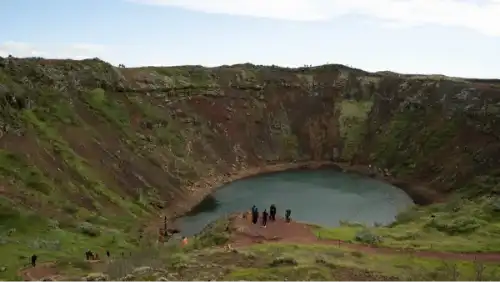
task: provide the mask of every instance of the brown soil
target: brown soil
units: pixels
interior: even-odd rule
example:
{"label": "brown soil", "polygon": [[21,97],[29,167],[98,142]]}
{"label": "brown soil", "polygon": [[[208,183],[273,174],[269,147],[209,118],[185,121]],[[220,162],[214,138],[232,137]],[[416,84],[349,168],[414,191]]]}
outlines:
{"label": "brown soil", "polygon": [[34,267],[30,266],[22,269],[19,272],[19,276],[25,281],[39,281],[43,279],[51,278],[53,280],[57,280],[59,277],[59,272],[54,262],[47,262],[45,263],[39,263]]}
{"label": "brown soil", "polygon": [[232,247],[240,247],[254,244],[274,242],[304,244],[316,244],[329,245],[341,247],[347,247],[364,253],[391,254],[410,254],[415,256],[448,260],[460,260],[490,262],[500,262],[500,253],[459,253],[415,250],[409,249],[401,249],[385,247],[365,245],[345,242],[340,240],[335,240],[319,239],[312,231],[312,227],[306,223],[294,222],[286,223],[283,218],[279,218],[274,222],[269,222],[265,228],[260,223],[255,225],[251,223],[249,217],[245,218],[239,214],[232,222],[232,230],[235,230],[230,243]]}
{"label": "brown soil", "polygon": [[[56,281],[66,280],[66,277],[62,276],[57,266],[54,262],[42,262],[44,263],[39,263],[34,267],[30,266],[23,268],[19,270],[18,275],[25,281],[41,281],[42,279]],[[92,261],[86,261],[91,264],[93,269],[99,269],[102,261],[98,260],[94,260]]]}

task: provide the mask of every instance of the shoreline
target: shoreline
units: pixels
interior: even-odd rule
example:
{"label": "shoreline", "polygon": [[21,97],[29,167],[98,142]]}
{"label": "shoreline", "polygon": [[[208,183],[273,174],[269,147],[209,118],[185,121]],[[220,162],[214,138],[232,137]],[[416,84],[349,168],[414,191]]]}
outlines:
{"label": "shoreline", "polygon": [[365,165],[351,165],[347,163],[324,161],[307,161],[305,162],[285,163],[269,164],[255,167],[202,179],[187,188],[188,194],[184,199],[179,201],[169,209],[163,210],[161,216],[167,216],[168,221],[173,222],[178,218],[183,216],[194,208],[217,189],[231,182],[244,179],[255,176],[295,170],[305,170],[330,169],[341,172],[352,173],[367,177],[388,183],[404,191],[413,201],[417,205],[426,205],[445,200],[444,195],[437,192],[426,187],[399,180],[392,177],[373,172],[373,169]]}

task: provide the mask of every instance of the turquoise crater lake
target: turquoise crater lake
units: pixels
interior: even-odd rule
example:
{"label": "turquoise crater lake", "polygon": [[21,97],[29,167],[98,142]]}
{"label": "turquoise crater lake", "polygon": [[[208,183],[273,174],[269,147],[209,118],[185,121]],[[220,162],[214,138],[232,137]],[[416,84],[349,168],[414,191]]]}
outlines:
{"label": "turquoise crater lake", "polygon": [[414,205],[413,201],[404,191],[387,183],[355,174],[341,172],[329,169],[322,169],[318,170],[294,170],[256,176],[235,181],[222,186],[198,205],[189,213],[178,219],[177,224],[181,231],[182,235],[191,236],[201,231],[206,225],[222,216],[235,212],[248,210],[255,204],[261,212],[272,204],[277,206],[278,214],[283,216],[285,209],[290,208],[294,220],[334,227],[339,225],[340,221],[352,221],[369,225],[380,224],[389,224],[394,221],[398,213]]}

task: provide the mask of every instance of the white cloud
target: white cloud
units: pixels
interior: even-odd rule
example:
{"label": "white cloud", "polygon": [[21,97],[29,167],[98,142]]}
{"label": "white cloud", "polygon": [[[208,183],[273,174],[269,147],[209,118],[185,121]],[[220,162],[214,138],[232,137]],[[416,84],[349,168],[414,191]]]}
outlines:
{"label": "white cloud", "polygon": [[433,24],[469,28],[490,36],[500,36],[500,0],[484,0],[480,1],[468,0],[129,0],[127,1],[143,4],[172,6],[209,13],[217,13],[301,21],[321,21],[331,19],[342,15],[355,14],[373,17],[388,23],[387,26],[396,27],[401,26],[405,27],[426,24]]}
{"label": "white cloud", "polygon": [[26,43],[20,42],[9,41],[1,44],[0,45],[0,56],[5,57],[9,55],[12,55],[22,57],[30,57],[43,56],[45,55],[41,52],[37,50],[32,46]]}
{"label": "white cloud", "polygon": [[17,57],[39,57],[62,58],[80,59],[100,57],[106,54],[106,49],[103,45],[81,43],[67,44],[33,44],[22,42],[8,41],[6,42],[0,43],[0,56],[5,57],[9,55]]}

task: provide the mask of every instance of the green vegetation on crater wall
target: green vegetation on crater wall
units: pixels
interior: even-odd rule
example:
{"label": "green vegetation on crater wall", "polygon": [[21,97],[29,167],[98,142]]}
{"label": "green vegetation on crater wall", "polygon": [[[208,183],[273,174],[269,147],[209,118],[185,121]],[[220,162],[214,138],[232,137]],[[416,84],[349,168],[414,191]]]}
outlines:
{"label": "green vegetation on crater wall", "polygon": [[[206,175],[223,174],[239,168],[262,164],[256,162],[247,164],[256,154],[259,160],[274,161],[329,157],[332,147],[342,144],[342,159],[352,161],[357,156],[371,154],[371,163],[393,169],[396,175],[412,175],[428,168],[438,175],[444,168],[425,157],[440,152],[445,145],[449,144],[464,121],[456,118],[443,119],[441,109],[423,106],[426,110],[399,107],[415,95],[440,90],[437,84],[427,84],[392,75],[390,79],[381,79],[382,75],[371,74],[337,65],[295,69],[256,66],[248,64],[215,68],[204,68],[200,66],[125,68],[116,68],[100,60],[58,61],[2,59],[1,80],[6,89],[0,90],[7,97],[13,92],[25,102],[24,110],[18,110],[7,101],[2,113],[10,128],[18,128],[22,131],[32,130],[41,137],[37,150],[52,152],[56,161],[73,173],[67,181],[69,185],[85,192],[98,205],[108,201],[126,210],[122,202],[131,199],[140,200],[142,206],[150,200],[155,201],[170,194],[181,195],[183,187],[191,184]],[[402,97],[401,103],[392,103],[389,108],[377,110],[393,116],[375,126],[373,120],[366,120],[372,108],[381,106],[372,92],[378,90],[385,100]],[[343,85],[331,79],[347,80],[348,86],[339,88],[343,92],[317,89],[317,95],[311,95],[311,86]],[[339,136],[335,135],[336,128],[325,134],[326,123],[333,111],[337,111]],[[308,104],[318,108],[310,112],[316,117],[296,119],[295,114]],[[163,184],[158,177],[147,174],[145,170],[170,176]],[[470,154],[460,154],[461,164],[475,165],[470,161]],[[208,94],[207,87],[223,88],[217,97]],[[371,149],[366,151],[365,141],[368,131],[378,131],[370,136]],[[166,80],[181,81],[183,86],[193,86],[186,90]],[[243,87],[248,84],[264,86],[257,91]],[[91,152],[105,152],[106,158],[85,151],[88,145]],[[78,135],[81,141],[69,140],[67,134]],[[50,179],[56,174],[39,168]],[[232,105],[239,100],[245,100],[244,107]],[[345,94],[359,100],[342,100]],[[221,113],[228,108],[232,110],[231,116]],[[260,136],[258,141],[251,144],[252,136]],[[326,106],[336,100],[334,110]],[[453,180],[452,172],[447,171],[445,176]],[[112,180],[105,180],[104,174],[111,176]],[[197,96],[206,99],[194,101]],[[100,190],[113,190],[109,194]],[[384,88],[376,87],[383,82]],[[259,96],[259,105],[254,101]],[[143,169],[150,165],[155,168]],[[262,145],[255,148],[259,141]]]}
{"label": "green vegetation on crater wall", "polygon": [[367,119],[373,105],[373,101],[342,100],[335,102],[335,107],[339,114],[339,127],[340,133],[343,138],[343,147],[341,153],[342,160],[351,160],[359,150],[360,146],[364,140],[367,130]]}
{"label": "green vegetation on crater wall", "polygon": [[275,156],[275,160],[286,161],[297,159],[298,155],[298,140],[296,135],[292,131],[288,115],[289,115],[283,105],[281,105],[281,109],[276,113],[269,116],[269,122],[270,120],[269,129],[270,135],[273,140],[274,150]]}
{"label": "green vegetation on crater wall", "polygon": [[168,68],[162,67],[146,68],[150,71],[153,71],[163,78],[168,86],[187,87],[199,87],[216,86],[214,78],[212,73],[207,69],[200,66],[182,66],[175,68]]}
{"label": "green vegetation on crater wall", "polygon": [[77,179],[83,189],[85,189],[88,195],[92,195],[94,199],[102,197],[106,198],[102,204],[99,200],[94,201],[93,204],[100,209],[104,203],[109,202],[120,205],[127,205],[125,201],[121,201],[120,197],[115,194],[113,190],[103,184],[100,180],[98,175],[86,162],[82,157],[77,154],[70,148],[68,143],[63,140],[59,135],[56,129],[52,128],[45,123],[37,119],[37,117],[32,111],[25,111],[24,116],[27,122],[32,125],[40,138],[49,148],[51,148],[54,155],[62,159],[66,167],[74,173],[79,176]]}
{"label": "green vegetation on crater wall", "polygon": [[122,130],[126,134],[128,138],[135,138],[127,133],[132,133],[129,127],[131,119],[130,120],[129,114],[120,102],[109,97],[110,93],[106,93],[102,88],[96,88],[82,95],[85,102],[98,114],[105,118],[106,120]]}
{"label": "green vegetation on crater wall", "polygon": [[416,168],[426,167],[439,173],[441,167],[433,165],[432,160],[446,149],[453,152],[450,142],[457,136],[460,123],[459,118],[444,119],[436,112],[429,112],[422,109],[410,107],[396,113],[387,125],[382,124],[378,129],[380,132],[372,142],[372,147],[375,149],[371,156],[371,160],[380,167],[390,168],[395,175],[404,176],[413,173]]}
{"label": "green vegetation on crater wall", "polygon": [[[15,181],[25,185],[29,188],[46,195],[50,195],[54,186],[54,185],[36,166],[31,166],[25,162],[22,157],[16,154],[4,150],[0,150],[0,176],[3,178],[10,178]],[[3,179],[6,180],[8,181],[10,179]]]}

